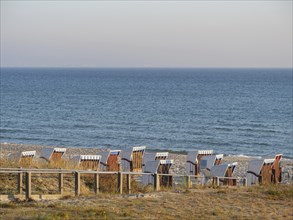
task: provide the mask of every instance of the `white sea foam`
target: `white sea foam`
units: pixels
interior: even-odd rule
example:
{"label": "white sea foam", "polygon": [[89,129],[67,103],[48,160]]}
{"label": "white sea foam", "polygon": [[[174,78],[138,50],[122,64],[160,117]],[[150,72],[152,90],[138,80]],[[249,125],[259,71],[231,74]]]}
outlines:
{"label": "white sea foam", "polygon": [[232,157],[239,157],[246,158],[259,159],[263,157],[259,156],[250,156],[242,154],[234,155],[230,154],[227,156]]}
{"label": "white sea foam", "polygon": [[[231,154],[226,155],[224,156],[233,157],[247,158],[250,159],[260,159],[264,157],[260,156],[250,156],[242,154],[235,155]],[[284,161],[288,161],[293,160],[293,158],[285,156],[283,156],[282,159]],[[267,157],[265,156],[264,156],[265,158]],[[274,157],[273,155],[272,157]]]}

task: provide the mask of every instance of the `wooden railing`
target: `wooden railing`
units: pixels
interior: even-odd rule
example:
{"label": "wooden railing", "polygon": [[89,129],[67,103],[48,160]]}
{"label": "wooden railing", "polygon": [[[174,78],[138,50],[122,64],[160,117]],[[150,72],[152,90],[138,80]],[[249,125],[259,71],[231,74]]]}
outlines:
{"label": "wooden railing", "polygon": [[[212,178],[208,178],[194,175],[168,174],[149,173],[133,172],[107,171],[96,171],[80,170],[58,169],[34,169],[12,168],[0,168],[0,174],[17,174],[17,194],[23,194],[23,188],[25,189],[25,198],[29,200],[32,196],[32,174],[58,174],[58,191],[59,195],[62,195],[64,191],[64,186],[63,182],[64,178],[64,174],[73,174],[74,178],[74,188],[75,196],[79,196],[81,192],[81,174],[91,174],[95,177],[93,178],[94,184],[94,191],[96,194],[100,192],[100,175],[105,174],[113,175],[117,175],[117,192],[121,194],[123,193],[123,176],[126,175],[126,193],[130,194],[132,192],[131,185],[131,175],[141,176],[144,175],[152,175],[154,178],[154,182],[153,186],[155,191],[160,191],[160,176],[171,176],[172,178],[179,177],[184,179],[185,184],[184,184],[187,189],[191,188],[192,184],[191,178],[193,178],[198,180],[203,178],[207,180]],[[219,186],[220,184],[220,180],[226,179],[230,179],[237,180],[240,182],[242,181],[243,185],[246,186],[246,178],[232,177],[213,177],[213,184]],[[23,178],[24,180],[25,186],[23,187]]]}

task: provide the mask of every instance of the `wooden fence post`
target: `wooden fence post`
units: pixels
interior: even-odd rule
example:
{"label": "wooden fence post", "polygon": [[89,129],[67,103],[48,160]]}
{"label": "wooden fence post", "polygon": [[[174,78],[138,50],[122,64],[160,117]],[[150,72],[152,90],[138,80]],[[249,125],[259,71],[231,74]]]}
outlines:
{"label": "wooden fence post", "polygon": [[95,174],[94,175],[94,189],[96,194],[99,193],[99,174],[97,173]]}
{"label": "wooden fence post", "polygon": [[31,197],[31,172],[26,172],[26,176],[25,177],[26,181],[26,185],[25,190],[26,199],[30,199]]}
{"label": "wooden fence post", "polygon": [[23,182],[23,172],[21,171],[22,167],[20,167],[19,170],[18,177],[18,181],[17,179],[18,183],[18,193],[21,194],[22,194]]}
{"label": "wooden fence post", "polygon": [[219,186],[220,184],[219,177],[213,177],[213,185]]}
{"label": "wooden fence post", "polygon": [[118,184],[117,189],[118,187],[118,191],[121,195],[123,192],[123,177],[122,172],[119,171],[118,174]]}
{"label": "wooden fence post", "polygon": [[219,186],[220,184],[219,177],[216,177],[216,185]]}
{"label": "wooden fence post", "polygon": [[62,196],[63,192],[63,176],[64,174],[62,172],[62,168],[60,168],[60,173],[58,175],[58,184],[59,188],[58,186],[59,190],[59,192]]}
{"label": "wooden fence post", "polygon": [[186,180],[186,184],[188,190],[191,186],[191,180],[190,176],[187,175],[185,178]]}
{"label": "wooden fence post", "polygon": [[127,176],[127,190],[128,194],[131,194],[131,175],[129,174],[125,175]]}
{"label": "wooden fence post", "polygon": [[77,171],[75,171],[75,196],[79,196],[80,194],[80,173]]}
{"label": "wooden fence post", "polygon": [[160,189],[160,182],[159,175],[156,173],[154,173],[154,189],[155,191],[159,191]]}

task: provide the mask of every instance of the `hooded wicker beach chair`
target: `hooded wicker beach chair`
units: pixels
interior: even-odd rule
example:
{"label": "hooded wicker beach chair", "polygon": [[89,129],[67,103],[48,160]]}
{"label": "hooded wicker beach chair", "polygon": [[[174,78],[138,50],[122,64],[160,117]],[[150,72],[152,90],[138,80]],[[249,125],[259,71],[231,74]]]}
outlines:
{"label": "hooded wicker beach chair", "polygon": [[[162,174],[170,174],[170,169],[173,163],[173,160],[152,160],[154,161],[150,161],[146,162],[144,169],[144,173],[150,173],[155,174],[153,173]],[[159,176],[160,186],[163,186],[168,187],[172,186],[172,176]],[[142,180],[143,184],[146,185],[150,184],[154,184],[154,176],[152,175],[143,175]]]}
{"label": "hooded wicker beach chair", "polygon": [[259,184],[268,184],[277,183],[281,182],[281,171],[280,162],[282,158],[282,154],[278,154],[273,158],[264,158],[250,161],[248,166],[247,177],[247,185],[249,186]]}
{"label": "hooded wicker beach chair", "polygon": [[41,153],[40,158],[42,158],[48,161],[49,162],[58,162],[62,160],[62,158],[64,155],[66,151],[66,148],[45,148],[43,149],[42,149]]}
{"label": "hooded wicker beach chair", "polygon": [[223,159],[223,154],[218,154],[216,155],[211,155],[202,157],[200,161],[200,169],[202,170],[204,169],[211,170],[212,167],[220,164],[222,159]]}
{"label": "hooded wicker beach chair", "polygon": [[224,185],[228,185],[232,186],[236,185],[236,179],[228,179],[222,178],[221,180],[221,177],[233,177],[233,173],[237,164],[237,162],[229,164],[222,164],[214,166],[210,169],[211,176],[214,177],[219,177],[220,182],[224,183],[222,184]]}
{"label": "hooded wicker beach chair", "polygon": [[120,164],[121,160],[120,158],[121,150],[109,150],[111,151],[106,151],[101,153],[100,170],[103,171],[120,171]]}
{"label": "hooded wicker beach chair", "polygon": [[200,173],[200,164],[201,158],[205,156],[211,155],[213,154],[213,150],[197,150],[199,151],[194,151],[188,152],[186,164],[186,173],[189,175],[199,175]]}
{"label": "hooded wicker beach chair", "polygon": [[36,156],[36,151],[22,151],[22,152],[15,154],[10,157],[10,159],[12,159],[19,162],[22,166],[24,166],[32,164],[32,163]]}
{"label": "hooded wicker beach chair", "polygon": [[168,158],[169,153],[167,152],[152,152],[150,153],[145,153],[143,159],[142,165],[143,167],[143,171],[144,169],[145,164],[149,161],[160,160],[167,160]]}
{"label": "hooded wicker beach chair", "polygon": [[131,149],[125,151],[123,150],[121,154],[121,167],[122,171],[129,172],[140,172],[142,171],[143,155],[144,157],[145,148],[147,147],[143,146],[138,146],[140,147],[134,147]]}
{"label": "hooded wicker beach chair", "polygon": [[99,167],[101,159],[101,155],[80,155],[73,158],[76,162],[79,168],[86,170],[99,170]]}

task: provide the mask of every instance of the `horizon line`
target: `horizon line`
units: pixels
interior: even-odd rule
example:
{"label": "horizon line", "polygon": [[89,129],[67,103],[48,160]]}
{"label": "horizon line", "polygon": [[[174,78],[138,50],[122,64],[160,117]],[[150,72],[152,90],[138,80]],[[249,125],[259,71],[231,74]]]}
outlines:
{"label": "horizon line", "polygon": [[0,66],[1,70],[3,68],[52,68],[67,69],[65,68],[72,69],[84,68],[87,69],[293,69],[293,66],[289,67],[174,67],[160,66],[156,67],[148,66],[128,66],[130,67],[124,66],[113,66],[115,67],[107,66]]}

